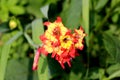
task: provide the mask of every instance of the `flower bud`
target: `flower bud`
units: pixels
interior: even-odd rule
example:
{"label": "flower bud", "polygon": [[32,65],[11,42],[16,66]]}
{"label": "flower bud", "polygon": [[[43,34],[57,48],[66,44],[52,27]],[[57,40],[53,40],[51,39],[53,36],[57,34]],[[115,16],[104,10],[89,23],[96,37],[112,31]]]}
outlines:
{"label": "flower bud", "polygon": [[17,26],[17,22],[14,20],[10,20],[9,22],[9,26],[11,30],[16,28]]}

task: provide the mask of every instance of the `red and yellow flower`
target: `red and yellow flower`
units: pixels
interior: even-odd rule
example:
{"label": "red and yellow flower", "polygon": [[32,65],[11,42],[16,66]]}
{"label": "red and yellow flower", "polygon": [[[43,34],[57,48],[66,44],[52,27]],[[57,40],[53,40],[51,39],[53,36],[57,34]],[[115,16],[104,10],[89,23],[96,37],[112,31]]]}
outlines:
{"label": "red and yellow flower", "polygon": [[56,59],[60,64],[63,67],[61,68],[65,68],[64,65],[64,63],[67,63],[70,67],[71,65],[71,59],[72,59],[79,55],[77,52],[77,48],[78,49],[82,50],[84,46],[83,43],[83,39],[86,35],[83,30],[81,26],[79,30],[76,30],[75,28],[75,32],[72,34],[70,30],[65,27],[62,23],[62,21],[60,17],[57,17],[57,20],[54,22],[53,23],[49,22],[45,22],[44,25],[47,26],[47,29],[44,34],[40,36],[40,39],[42,42],[43,43],[41,47],[38,49],[39,54],[38,53],[36,53],[34,60],[33,66],[33,70],[35,70],[37,65],[38,59],[38,57],[40,53],[41,53],[47,56],[49,54],[51,54],[51,57]]}

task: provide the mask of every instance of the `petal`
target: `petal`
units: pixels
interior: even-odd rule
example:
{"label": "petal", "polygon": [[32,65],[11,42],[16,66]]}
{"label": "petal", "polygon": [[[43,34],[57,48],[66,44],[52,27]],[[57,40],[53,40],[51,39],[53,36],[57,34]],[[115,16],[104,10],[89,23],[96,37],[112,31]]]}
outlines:
{"label": "petal", "polygon": [[62,22],[62,21],[61,17],[57,17],[57,20],[54,22],[60,23],[58,22]]}
{"label": "petal", "polygon": [[34,60],[32,70],[36,70],[38,66],[38,64],[40,53],[40,51],[41,53],[40,48],[38,48],[34,57]]}
{"label": "petal", "polygon": [[71,65],[70,61],[67,61],[68,66],[71,67]]}
{"label": "petal", "polygon": [[43,45],[41,48],[41,53],[45,55],[46,57],[48,54],[48,53],[45,49]]}
{"label": "petal", "polygon": [[75,58],[75,48],[73,47],[71,47],[69,54],[72,58]]}
{"label": "petal", "polygon": [[82,27],[81,25],[79,29],[80,30],[84,32],[83,28]]}
{"label": "petal", "polygon": [[59,62],[62,68],[65,69],[64,63],[60,62]]}
{"label": "petal", "polygon": [[55,57],[56,53],[54,51],[51,56],[53,59]]}
{"label": "petal", "polygon": [[44,25],[48,27],[50,24],[50,22],[44,22]]}
{"label": "petal", "polygon": [[47,39],[44,34],[39,37],[41,41],[43,41],[47,40]]}

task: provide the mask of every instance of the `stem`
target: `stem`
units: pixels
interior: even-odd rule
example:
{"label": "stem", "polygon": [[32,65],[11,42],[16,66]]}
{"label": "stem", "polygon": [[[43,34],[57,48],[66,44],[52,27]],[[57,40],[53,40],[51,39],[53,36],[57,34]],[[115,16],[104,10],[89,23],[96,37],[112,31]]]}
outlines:
{"label": "stem", "polygon": [[119,5],[120,7],[120,2],[119,2],[109,10],[107,14],[101,22],[99,22],[94,31],[97,32],[101,30],[104,26],[104,25],[107,21],[108,19],[111,15],[111,13],[112,15],[116,7],[117,8]]}

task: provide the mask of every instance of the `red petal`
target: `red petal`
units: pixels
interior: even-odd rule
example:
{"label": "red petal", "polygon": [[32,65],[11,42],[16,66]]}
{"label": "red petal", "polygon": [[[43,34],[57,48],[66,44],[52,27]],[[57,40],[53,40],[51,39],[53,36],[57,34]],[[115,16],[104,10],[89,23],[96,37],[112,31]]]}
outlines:
{"label": "red petal", "polygon": [[68,51],[67,50],[65,51],[59,56],[63,57],[63,58],[68,56]]}
{"label": "red petal", "polygon": [[60,62],[59,62],[62,68],[65,69],[64,63]]}
{"label": "red petal", "polygon": [[80,26],[80,30],[84,31],[82,27],[83,26]]}
{"label": "red petal", "polygon": [[44,34],[40,36],[40,40],[44,41],[47,40],[47,39]]}
{"label": "red petal", "polygon": [[79,46],[79,50],[83,50],[84,46],[84,45],[80,47]]}
{"label": "red petal", "polygon": [[49,26],[50,22],[44,22],[45,27],[46,26]]}
{"label": "red petal", "polygon": [[71,67],[71,65],[70,61],[67,61],[68,66]]}
{"label": "red petal", "polygon": [[62,22],[62,21],[61,17],[57,17],[57,20],[54,22],[59,22],[57,23],[61,22]]}
{"label": "red petal", "polygon": [[46,57],[48,54],[48,53],[42,45],[41,49],[41,53],[45,55]]}
{"label": "red petal", "polygon": [[38,65],[39,58],[41,50],[39,49],[41,48],[38,48],[36,53],[34,57],[34,60],[32,70],[36,70]]}
{"label": "red petal", "polygon": [[65,35],[70,35],[71,37],[71,30],[68,30]]}
{"label": "red petal", "polygon": [[55,57],[56,53],[54,51],[51,56],[53,59]]}
{"label": "red petal", "polygon": [[73,47],[71,47],[69,54],[73,59],[75,56],[75,48]]}

